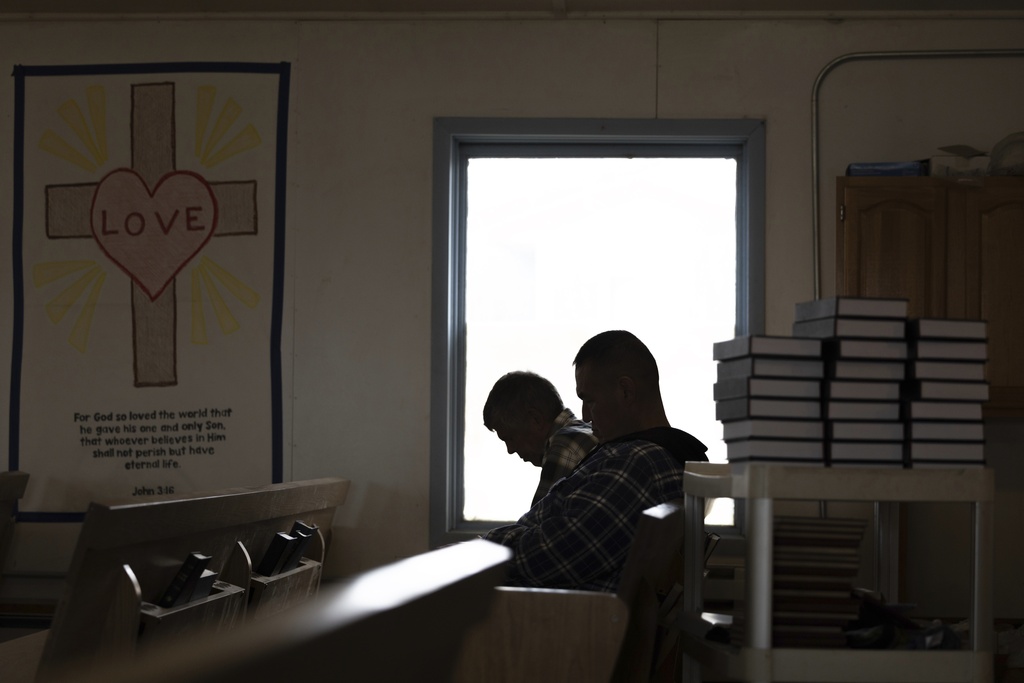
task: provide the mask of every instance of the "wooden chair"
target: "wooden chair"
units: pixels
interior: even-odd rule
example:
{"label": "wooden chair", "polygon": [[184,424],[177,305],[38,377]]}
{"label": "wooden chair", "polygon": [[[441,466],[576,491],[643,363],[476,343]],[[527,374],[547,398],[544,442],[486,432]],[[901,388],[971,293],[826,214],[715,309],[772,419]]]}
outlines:
{"label": "wooden chair", "polygon": [[412,681],[448,683],[465,629],[485,618],[495,594],[494,587],[502,581],[511,552],[503,546],[479,539],[418,555],[360,574],[336,586],[325,586],[317,598],[272,620],[260,620],[212,638],[194,637],[166,644],[130,659],[118,659],[88,674],[69,669],[53,679],[55,683],[283,683],[289,681],[342,680],[348,683],[370,683]]}
{"label": "wooden chair", "polygon": [[658,636],[659,594],[665,594],[679,581],[684,523],[682,500],[651,507],[642,514],[616,593],[509,587],[499,587],[490,618],[467,633],[456,669],[456,681],[463,683],[561,682],[573,681],[629,683],[650,681]]}
{"label": "wooden chair", "polygon": [[[19,677],[4,678],[11,683],[46,680],[66,665],[82,671],[109,657],[128,654],[140,647],[193,632],[222,630],[239,626],[247,614],[254,559],[260,559],[277,531],[288,531],[297,519],[318,527],[323,532],[311,546],[301,567],[277,578],[283,587],[275,598],[268,597],[267,616],[311,598],[319,587],[321,567],[336,508],[344,502],[350,484],[347,480],[330,478],[193,494],[168,496],[124,503],[92,503],[87,511],[50,630],[0,645],[0,664],[11,663],[19,669]],[[211,595],[175,608],[158,608],[158,598],[175,577],[186,556],[194,550],[213,556],[209,567],[220,576]]]}
{"label": "wooden chair", "polygon": [[29,477],[28,473],[17,471],[0,472],[0,572],[3,571],[13,534],[15,521],[14,517],[17,501],[24,495]]}

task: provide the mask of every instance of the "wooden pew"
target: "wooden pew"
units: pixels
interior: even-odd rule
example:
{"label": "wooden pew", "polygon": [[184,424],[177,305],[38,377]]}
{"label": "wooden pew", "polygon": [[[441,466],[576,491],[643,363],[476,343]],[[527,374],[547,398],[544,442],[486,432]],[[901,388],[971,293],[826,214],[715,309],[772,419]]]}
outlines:
{"label": "wooden pew", "polygon": [[667,594],[679,579],[684,521],[682,500],[649,508],[643,513],[616,593],[509,587],[497,587],[495,605],[489,618],[467,633],[457,665],[455,680],[461,683],[534,683],[574,681],[649,682],[658,639],[658,594]]}
{"label": "wooden pew", "polygon": [[14,517],[17,501],[24,495],[29,477],[28,473],[17,471],[0,472],[0,572],[3,571],[13,534],[15,521]]}
{"label": "wooden pew", "polygon": [[465,629],[485,617],[496,594],[494,587],[502,581],[511,550],[480,538],[418,555],[360,574],[340,584],[324,587],[316,598],[271,620],[255,621],[215,637],[193,637],[177,642],[167,642],[136,657],[114,660],[86,675],[71,669],[54,678],[54,683],[287,683],[291,681],[339,680],[348,683],[370,683],[416,681],[448,683]]}
{"label": "wooden pew", "polygon": [[[126,655],[141,647],[191,632],[235,628],[246,618],[254,563],[259,561],[276,532],[288,531],[296,519],[318,527],[322,533],[311,545],[300,568],[274,579],[283,589],[267,599],[272,605],[263,613],[268,616],[312,597],[317,591],[335,509],[344,502],[350,484],[346,479],[328,478],[255,487],[159,497],[121,503],[92,503],[87,511],[50,630],[0,645],[0,664],[14,662],[23,678],[4,678],[10,682],[47,680],[65,665],[82,671],[111,656]],[[220,576],[211,596],[166,610],[154,604],[174,578],[187,555],[194,550],[213,556],[208,567]]]}

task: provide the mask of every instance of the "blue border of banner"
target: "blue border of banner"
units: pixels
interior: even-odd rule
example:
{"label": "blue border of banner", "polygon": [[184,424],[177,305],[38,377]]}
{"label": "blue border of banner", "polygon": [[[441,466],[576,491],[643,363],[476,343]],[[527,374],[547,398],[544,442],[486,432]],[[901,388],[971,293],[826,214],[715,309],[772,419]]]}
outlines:
{"label": "blue border of banner", "polygon": [[[270,351],[272,422],[272,483],[283,482],[283,412],[281,340],[283,313],[283,300],[286,197],[288,110],[290,87],[290,63],[222,62],[164,62],[154,63],[84,65],[15,66],[12,74],[15,81],[13,202],[12,207],[13,315],[9,423],[9,470],[17,470],[19,464],[20,428],[21,368],[23,352],[24,318],[24,284],[22,231],[24,216],[24,184],[25,80],[34,77],[96,75],[191,73],[225,73],[276,74],[279,79],[277,110],[277,131],[274,229],[274,262]],[[18,512],[15,516],[19,522],[81,522],[85,513]]]}

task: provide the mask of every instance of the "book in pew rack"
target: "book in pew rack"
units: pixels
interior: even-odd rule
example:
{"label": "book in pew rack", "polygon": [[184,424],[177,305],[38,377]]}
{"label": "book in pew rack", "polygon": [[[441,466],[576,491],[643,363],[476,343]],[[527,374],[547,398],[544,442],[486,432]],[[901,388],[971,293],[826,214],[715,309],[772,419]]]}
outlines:
{"label": "book in pew rack", "polygon": [[213,556],[197,551],[189,552],[172,581],[165,590],[157,602],[158,606],[168,608],[187,603],[191,599],[196,587]]}
{"label": "book in pew rack", "polygon": [[268,548],[255,570],[258,574],[268,577],[295,569],[300,563],[312,538],[317,531],[317,527],[309,525],[297,519],[293,524],[289,532],[279,532],[274,535]]}
{"label": "book in pew rack", "polygon": [[207,597],[213,592],[213,588],[218,577],[217,573],[209,569],[204,569],[200,575],[189,598],[189,602],[201,599]]}
{"label": "book in pew rack", "polygon": [[291,534],[283,532],[277,532],[272,539],[268,548],[255,570],[259,574],[269,577],[280,573],[295,544],[300,542],[299,538]]}
{"label": "book in pew rack", "polygon": [[299,565],[314,535],[318,530],[316,526],[308,525],[300,520],[294,521],[290,534],[299,540],[290,546],[289,555],[282,565],[281,572],[291,571]]}

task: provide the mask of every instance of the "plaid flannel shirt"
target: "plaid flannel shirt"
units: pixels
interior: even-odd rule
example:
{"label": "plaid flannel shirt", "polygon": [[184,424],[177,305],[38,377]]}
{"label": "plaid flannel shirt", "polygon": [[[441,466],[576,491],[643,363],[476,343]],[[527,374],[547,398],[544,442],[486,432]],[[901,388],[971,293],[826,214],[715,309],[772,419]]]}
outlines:
{"label": "plaid flannel shirt", "polygon": [[678,430],[668,429],[686,444],[685,451],[674,456],[664,447],[643,439],[644,432],[603,444],[589,455],[570,476],[558,482],[543,499],[514,524],[496,528],[487,533],[484,538],[512,548],[515,555],[510,563],[507,583],[514,585],[606,591],[616,590],[640,514],[647,508],[683,497],[684,460],[706,460],[706,447],[693,437]]}
{"label": "plaid flannel shirt", "polygon": [[598,444],[598,438],[593,435],[590,425],[577,418],[570,409],[566,408],[555,419],[551,435],[545,445],[541,469],[540,480],[531,505],[535,505],[546,495],[554,483],[570,474],[584,457]]}

